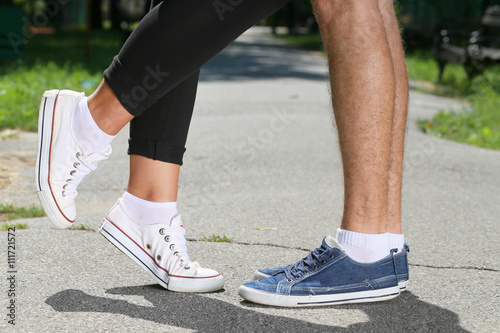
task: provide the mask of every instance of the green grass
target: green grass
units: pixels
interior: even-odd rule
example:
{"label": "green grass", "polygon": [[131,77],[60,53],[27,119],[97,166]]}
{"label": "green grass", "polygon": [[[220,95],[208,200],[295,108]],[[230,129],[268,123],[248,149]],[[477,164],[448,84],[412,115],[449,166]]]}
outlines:
{"label": "green grass", "polygon": [[8,220],[12,220],[24,218],[39,217],[45,216],[45,212],[40,208],[34,205],[26,207],[16,207],[10,204],[0,204],[0,220],[5,220],[5,218]]}
{"label": "green grass", "polygon": [[458,112],[446,111],[441,111],[435,115],[432,119],[418,122],[418,125],[427,133],[434,136],[486,148],[500,150],[500,95],[491,91],[491,96],[474,96],[470,98],[472,107],[472,111],[463,110]]}
{"label": "green grass", "polygon": [[444,73],[442,82],[438,82],[439,70],[437,63],[430,52],[418,50],[407,54],[406,55],[406,60],[408,75],[411,80],[422,81],[429,83],[428,88],[424,92],[445,96],[456,97],[461,97],[466,96],[472,92],[469,90],[470,82],[462,65],[451,63],[447,64]]}
{"label": "green grass", "polygon": [[[455,64],[448,64],[444,73],[443,82],[429,85],[430,93],[463,98],[470,106],[461,110],[442,110],[431,119],[417,122],[423,131],[430,135],[480,147],[499,150],[500,146],[500,66],[489,67],[483,74],[472,79],[468,79],[462,66]],[[417,80],[436,82],[438,75],[438,68],[430,53],[417,52],[407,56],[407,64],[410,78]]]}
{"label": "green grass", "polygon": [[215,234],[208,236],[208,237],[202,234],[203,240],[203,241],[210,242],[225,242],[230,243],[233,241],[234,237],[229,237],[225,235],[221,236],[219,234]]}
{"label": "green grass", "polygon": [[448,63],[445,68],[442,82],[438,82],[439,69],[437,63],[429,50],[425,51],[417,50],[406,54],[406,61],[409,77],[410,79],[429,83],[427,92],[439,95],[455,97],[468,97],[471,95],[482,94],[488,90],[500,92],[500,66],[493,66],[489,67],[480,75],[471,80],[467,76],[463,66],[453,63]]}
{"label": "green grass", "polygon": [[1,222],[3,223],[0,223],[0,231],[6,231],[10,229],[10,228],[21,229],[27,229],[28,227],[28,225],[26,224],[18,224],[20,223],[14,224],[10,224],[5,222]]}
{"label": "green grass", "polygon": [[[434,136],[491,149],[500,149],[500,66],[488,67],[484,73],[470,80],[467,76],[463,66],[456,64],[448,63],[444,71],[443,80],[438,82],[439,69],[434,58],[429,50],[417,50],[406,54],[406,60],[409,78],[423,83],[418,89],[424,92],[444,96],[456,97],[464,100],[471,107],[466,110],[442,110],[432,119],[419,122],[420,128],[427,133]],[[319,35],[290,36],[286,35],[276,36],[285,40],[298,47],[319,51],[323,50]]]}
{"label": "green grass", "polygon": [[119,51],[121,44],[121,36],[114,32],[106,32],[98,31],[93,33],[91,44],[91,57],[88,61],[84,55],[84,32],[75,32],[57,33],[53,35],[38,35],[28,41],[24,58],[14,63],[8,63],[0,64],[0,129],[15,128],[32,131],[37,130],[37,119],[40,100],[44,91],[51,89],[68,89],[90,93],[95,89],[102,79],[102,72],[110,63],[114,55]]}
{"label": "green grass", "polygon": [[70,229],[73,230],[79,230],[90,231],[92,230],[89,225],[86,225],[82,224],[80,225],[72,225]]}

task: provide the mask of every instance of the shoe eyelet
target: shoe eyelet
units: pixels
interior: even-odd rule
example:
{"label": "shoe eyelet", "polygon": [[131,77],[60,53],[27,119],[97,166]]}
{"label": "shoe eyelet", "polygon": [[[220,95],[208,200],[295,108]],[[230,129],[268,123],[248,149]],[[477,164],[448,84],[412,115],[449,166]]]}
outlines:
{"label": "shoe eyelet", "polygon": [[174,251],[174,248],[175,244],[171,244],[170,247],[169,247],[171,251]]}
{"label": "shoe eyelet", "polygon": [[296,279],[298,280],[302,278],[302,275],[299,274]]}
{"label": "shoe eyelet", "polygon": [[70,173],[70,176],[73,176],[76,172],[76,170],[72,170]]}
{"label": "shoe eyelet", "polygon": [[66,197],[65,191],[62,192],[62,197]]}
{"label": "shoe eyelet", "polygon": [[322,260],[321,263],[321,264],[325,264],[326,262],[326,260]]}
{"label": "shoe eyelet", "polygon": [[68,183],[68,184],[72,182],[72,179],[68,179],[67,178],[66,183]]}
{"label": "shoe eyelet", "polygon": [[65,184],[62,188],[64,191],[66,188],[69,184]]}
{"label": "shoe eyelet", "polygon": [[178,252],[174,252],[174,254],[172,254],[176,257],[179,257],[179,253]]}
{"label": "shoe eyelet", "polygon": [[333,259],[334,258],[334,254],[332,252],[332,254],[328,256],[328,258]]}
{"label": "shoe eyelet", "polygon": [[147,243],[146,245],[145,245],[147,249],[151,249],[151,245]]}
{"label": "shoe eyelet", "polygon": [[164,237],[165,242],[170,242],[170,235],[168,235]]}
{"label": "shoe eyelet", "polygon": [[162,258],[161,255],[157,255],[156,259],[158,260],[156,261],[161,261]]}
{"label": "shoe eyelet", "polygon": [[162,227],[159,231],[160,236],[161,235],[164,235],[165,229],[163,228]]}
{"label": "shoe eyelet", "polygon": [[292,283],[294,281],[291,279],[287,279],[288,284],[289,283]]}
{"label": "shoe eyelet", "polygon": [[75,156],[78,158],[83,155],[82,154],[81,152],[77,152]]}
{"label": "shoe eyelet", "polygon": [[77,162],[74,162],[73,167],[76,168],[81,164]]}
{"label": "shoe eyelet", "polygon": [[305,274],[308,274],[309,272],[308,268],[307,270],[306,268]]}

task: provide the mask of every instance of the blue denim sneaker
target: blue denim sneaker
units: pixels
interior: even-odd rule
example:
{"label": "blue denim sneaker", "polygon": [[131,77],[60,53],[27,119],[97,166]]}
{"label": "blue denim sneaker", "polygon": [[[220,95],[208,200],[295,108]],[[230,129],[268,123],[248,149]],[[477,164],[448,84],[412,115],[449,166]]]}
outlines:
{"label": "blue denim sneaker", "polygon": [[[400,252],[394,255],[394,258],[396,266],[396,274],[400,291],[406,290],[409,284],[409,275],[408,254],[410,250],[408,243],[404,243],[403,251]],[[294,265],[271,268],[262,269],[255,271],[253,276],[254,280],[256,280],[270,277],[271,276],[275,276],[282,273],[289,267]]]}
{"label": "blue denim sneaker", "polygon": [[360,263],[351,259],[342,249],[334,237],[326,236],[321,246],[293,265],[288,266],[282,273],[262,279],[249,282],[239,287],[238,293],[245,300],[266,305],[290,307],[331,305],[349,303],[373,302],[393,299],[400,294],[396,272],[398,266],[395,261],[394,252],[382,259],[373,263]]}

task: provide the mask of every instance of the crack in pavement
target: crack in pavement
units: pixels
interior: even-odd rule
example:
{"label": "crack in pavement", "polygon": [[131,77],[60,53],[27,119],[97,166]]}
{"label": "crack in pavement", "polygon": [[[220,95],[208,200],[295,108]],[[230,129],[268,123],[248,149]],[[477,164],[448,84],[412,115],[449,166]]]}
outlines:
{"label": "crack in pavement", "polygon": [[[241,245],[252,246],[265,246],[281,248],[285,249],[298,250],[307,252],[311,252],[311,250],[309,249],[304,248],[300,247],[291,247],[277,244],[267,243],[256,243],[248,242],[236,241],[216,242],[212,241],[212,242],[217,243],[228,243]],[[196,242],[211,242],[203,239],[190,238],[186,238],[187,241]]]}
{"label": "crack in pavement", "polygon": [[[409,263],[409,266],[439,269],[454,269],[461,270],[459,269],[468,270],[474,270],[485,271],[500,272],[500,270],[498,269],[484,267],[464,266],[435,266],[431,265],[417,264]],[[249,246],[264,246],[275,247],[285,249],[298,250],[307,252],[311,252],[312,250],[300,247],[292,247],[281,245],[269,243],[257,243],[237,241],[232,241],[223,243],[228,243]],[[187,241],[194,242],[209,242],[202,239],[190,238],[186,238]]]}
{"label": "crack in pavement", "polygon": [[464,266],[435,266],[431,265],[415,264],[410,263],[409,265],[411,266],[420,267],[430,268],[441,269],[455,269],[474,270],[485,271],[500,272],[500,270],[498,269],[484,267]]}

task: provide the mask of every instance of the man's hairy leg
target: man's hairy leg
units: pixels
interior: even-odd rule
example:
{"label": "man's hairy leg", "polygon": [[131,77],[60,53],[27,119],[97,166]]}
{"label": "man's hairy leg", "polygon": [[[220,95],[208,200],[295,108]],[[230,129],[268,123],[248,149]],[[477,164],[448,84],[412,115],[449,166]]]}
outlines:
{"label": "man's hairy leg", "polygon": [[408,100],[408,79],[401,38],[392,0],[379,0],[379,5],[383,19],[392,60],[395,77],[395,99],[393,120],[392,124],[391,147],[388,181],[387,212],[387,231],[391,233],[398,234],[402,234],[401,221],[401,196],[405,134],[406,128]]}
{"label": "man's hairy leg", "polygon": [[[407,251],[391,256],[391,249],[404,249],[402,235],[394,235],[387,232],[389,167],[398,163],[391,162],[391,151],[393,135],[393,123],[395,103],[395,86],[394,67],[383,17],[378,0],[312,0],[328,55],[334,115],[337,125],[344,172],[345,201],[341,229],[337,231],[336,239],[331,236],[325,237],[321,246],[308,256],[292,266],[260,270],[255,273],[256,278],[275,275],[270,278],[247,283],[239,288],[239,294],[247,300],[263,304],[283,306],[326,305],[353,302],[369,302],[387,300],[395,297],[406,287],[408,279]],[[342,251],[352,260],[335,260],[335,251]],[[367,281],[378,281],[360,292],[360,286]],[[319,295],[315,292],[305,293],[306,287],[325,291]],[[370,267],[359,263],[373,263]],[[396,142],[400,142],[399,136],[395,134]]]}
{"label": "man's hairy leg", "polygon": [[345,201],[341,229],[370,234],[386,233],[388,176],[390,159],[393,116],[395,97],[395,82],[393,66],[382,15],[377,0],[358,1],[354,0],[314,0],[313,4],[320,27],[329,62],[333,109],[337,126],[344,173]]}

